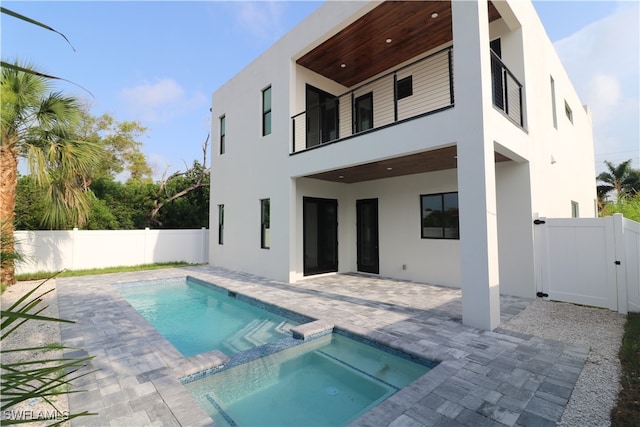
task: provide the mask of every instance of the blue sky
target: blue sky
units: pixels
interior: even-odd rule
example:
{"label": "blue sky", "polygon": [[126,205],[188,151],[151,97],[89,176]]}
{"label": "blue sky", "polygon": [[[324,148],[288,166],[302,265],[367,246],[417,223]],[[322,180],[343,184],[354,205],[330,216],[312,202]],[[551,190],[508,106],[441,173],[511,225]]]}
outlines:
{"label": "blue sky", "polygon": [[[319,6],[321,2],[247,1],[196,1],[192,2],[150,1],[74,1],[62,2],[2,1],[3,6],[47,24],[64,33],[75,47],[75,52],[57,35],[1,14],[1,47],[3,60],[26,59],[43,71],[71,80],[90,90],[94,98],[71,84],[60,83],[55,88],[85,99],[91,104],[93,114],[109,113],[119,120],[138,120],[148,129],[143,140],[144,151],[159,177],[168,164],[171,172],[202,158],[201,147],[209,131],[209,107],[212,93]],[[534,4],[583,102],[592,108],[597,171],[601,170],[604,159],[617,163],[632,157],[635,167],[640,167],[639,90],[639,1],[539,1]]]}

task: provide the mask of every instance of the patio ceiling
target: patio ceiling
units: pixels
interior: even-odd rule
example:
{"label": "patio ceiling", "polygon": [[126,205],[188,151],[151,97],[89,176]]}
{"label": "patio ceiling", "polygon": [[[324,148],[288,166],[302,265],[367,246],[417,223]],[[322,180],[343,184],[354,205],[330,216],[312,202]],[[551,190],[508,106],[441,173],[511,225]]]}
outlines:
{"label": "patio ceiling", "polygon": [[[384,160],[351,167],[338,169],[321,173],[309,175],[306,177],[322,180],[343,183],[352,183],[407,175],[428,172],[450,169],[455,169],[457,166],[457,146],[443,148],[422,152],[391,159]],[[499,153],[495,153],[495,161],[500,162],[512,160],[507,157]]]}
{"label": "patio ceiling", "polygon": [[[317,47],[298,59],[297,63],[347,87],[351,87],[395,66],[452,40],[451,1],[385,1]],[[489,22],[499,19],[501,15],[489,1]]]}

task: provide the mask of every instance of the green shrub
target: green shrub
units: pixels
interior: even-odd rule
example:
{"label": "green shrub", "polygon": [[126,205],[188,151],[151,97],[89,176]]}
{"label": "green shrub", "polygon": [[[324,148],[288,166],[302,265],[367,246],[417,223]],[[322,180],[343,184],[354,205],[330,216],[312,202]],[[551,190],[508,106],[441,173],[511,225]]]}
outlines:
{"label": "green shrub", "polygon": [[624,217],[635,221],[640,222],[640,196],[633,197],[626,197],[622,198],[616,203],[609,203],[605,204],[599,216],[608,216],[612,215],[616,213],[621,213]]}

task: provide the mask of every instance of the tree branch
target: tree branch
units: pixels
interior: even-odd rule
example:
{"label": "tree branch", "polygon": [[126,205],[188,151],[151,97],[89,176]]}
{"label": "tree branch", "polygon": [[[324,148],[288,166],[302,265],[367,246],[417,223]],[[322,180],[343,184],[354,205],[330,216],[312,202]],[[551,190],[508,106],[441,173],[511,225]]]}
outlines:
{"label": "tree branch", "polygon": [[[169,166],[168,164],[162,176],[158,191],[158,195],[153,202],[153,207],[151,211],[151,222],[162,227],[162,223],[157,218],[159,211],[167,204],[201,187],[205,187],[209,186],[208,178],[210,177],[210,169],[206,167],[206,158],[209,139],[208,135],[202,147],[203,153],[203,164],[199,168],[196,161],[191,169],[185,166],[186,171],[177,171],[166,177]],[[167,184],[172,180],[181,176],[194,176],[194,182],[190,185],[172,195],[168,195],[168,189]],[[166,194],[167,198],[163,200],[160,199],[162,194]]]}

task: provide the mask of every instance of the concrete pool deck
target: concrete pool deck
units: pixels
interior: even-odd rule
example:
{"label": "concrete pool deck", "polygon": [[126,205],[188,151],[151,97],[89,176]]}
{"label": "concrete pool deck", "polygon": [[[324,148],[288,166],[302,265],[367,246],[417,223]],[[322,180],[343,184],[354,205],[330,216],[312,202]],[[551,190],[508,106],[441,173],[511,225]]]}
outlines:
{"label": "concrete pool deck", "polygon": [[[60,318],[75,320],[76,324],[61,324],[61,342],[78,350],[65,352],[65,356],[96,356],[89,365],[94,372],[74,382],[75,388],[88,391],[69,395],[71,412],[90,411],[99,415],[71,420],[71,426],[196,426],[213,425],[213,421],[179,382],[179,378],[203,370],[220,362],[224,355],[214,352],[185,359],[123,299],[112,284],[191,276],[313,318],[327,321],[339,328],[406,352],[439,362],[438,366],[355,421],[354,426],[410,426],[557,425],[588,355],[589,349],[505,330],[481,331],[462,324],[460,290],[354,274],[340,274],[311,278],[292,285],[255,276],[204,266],[56,279]],[[501,321],[505,322],[525,308],[532,300],[502,296],[501,301]]]}

